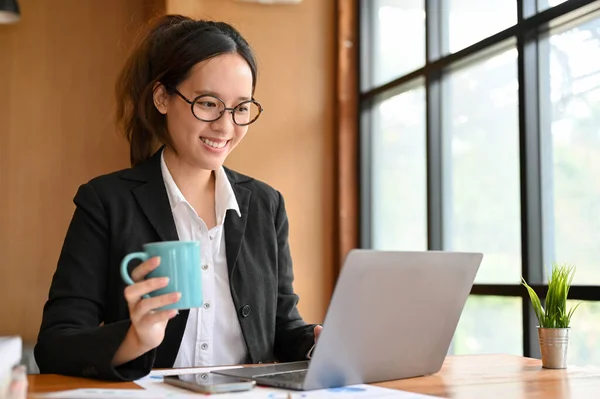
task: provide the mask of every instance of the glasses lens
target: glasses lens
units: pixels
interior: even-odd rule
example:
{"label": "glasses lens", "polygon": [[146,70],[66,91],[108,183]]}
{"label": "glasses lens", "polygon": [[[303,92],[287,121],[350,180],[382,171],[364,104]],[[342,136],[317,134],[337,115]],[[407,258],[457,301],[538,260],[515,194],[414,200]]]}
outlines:
{"label": "glasses lens", "polygon": [[248,101],[242,103],[235,107],[234,116],[234,122],[239,125],[246,125],[251,123],[255,121],[258,117],[260,113],[260,108],[258,104],[252,101]]}
{"label": "glasses lens", "polygon": [[212,96],[206,95],[207,96],[202,96],[196,99],[193,105],[193,112],[195,116],[199,119],[206,121],[213,121],[217,119],[221,116],[224,111],[225,106],[220,100]]}

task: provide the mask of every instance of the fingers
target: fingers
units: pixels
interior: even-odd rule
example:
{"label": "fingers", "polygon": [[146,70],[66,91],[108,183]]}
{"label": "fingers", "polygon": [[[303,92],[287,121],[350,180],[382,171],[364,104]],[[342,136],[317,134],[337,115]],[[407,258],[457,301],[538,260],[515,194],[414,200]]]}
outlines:
{"label": "fingers", "polygon": [[152,278],[132,285],[125,288],[125,297],[127,301],[130,305],[136,303],[140,300],[142,296],[151,292],[167,286],[169,281],[168,277],[162,277],[158,278]]}
{"label": "fingers", "polygon": [[175,309],[168,310],[164,310],[153,313],[147,314],[144,318],[144,324],[151,325],[167,321],[176,316],[179,312]]}
{"label": "fingers", "polygon": [[314,330],[315,340],[316,341],[321,333],[323,328],[322,326],[318,325],[319,326],[315,326]]}
{"label": "fingers", "polygon": [[135,282],[141,281],[145,276],[160,265],[160,257],[152,257],[138,266],[132,271],[131,276],[132,280]]}
{"label": "fingers", "polygon": [[179,301],[181,297],[181,293],[175,292],[145,299],[142,300],[136,305],[135,312],[141,315],[148,313],[153,310],[168,305],[173,304]]}

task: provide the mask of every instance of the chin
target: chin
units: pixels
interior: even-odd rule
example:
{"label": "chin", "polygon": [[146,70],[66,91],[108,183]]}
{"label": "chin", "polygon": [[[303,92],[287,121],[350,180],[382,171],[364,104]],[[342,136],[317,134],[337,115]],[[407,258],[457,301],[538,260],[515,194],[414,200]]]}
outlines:
{"label": "chin", "polygon": [[196,165],[199,169],[206,170],[210,170],[212,171],[220,168],[223,164],[223,162],[206,162],[206,160],[202,160],[198,162],[197,161]]}
{"label": "chin", "polygon": [[215,154],[207,153],[204,151],[193,151],[195,152],[188,155],[191,157],[190,162],[195,167],[199,169],[206,170],[214,170],[220,168],[223,164],[226,158],[226,154]]}

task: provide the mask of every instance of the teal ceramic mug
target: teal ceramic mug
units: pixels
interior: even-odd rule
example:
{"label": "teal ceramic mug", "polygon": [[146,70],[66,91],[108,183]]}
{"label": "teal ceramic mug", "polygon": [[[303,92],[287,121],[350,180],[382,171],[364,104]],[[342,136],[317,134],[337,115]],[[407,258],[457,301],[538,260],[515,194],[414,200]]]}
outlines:
{"label": "teal ceramic mug", "polygon": [[130,260],[137,259],[144,261],[156,256],[160,257],[160,265],[146,276],[146,278],[163,277],[169,277],[169,282],[167,286],[152,292],[147,297],[153,297],[174,292],[181,292],[181,299],[176,303],[161,307],[160,310],[173,309],[187,309],[201,307],[203,303],[202,286],[200,245],[199,241],[167,241],[150,243],[143,245],[144,252],[137,252],[126,255],[121,262],[121,275],[126,284],[130,285],[135,284],[129,274],[128,267]]}

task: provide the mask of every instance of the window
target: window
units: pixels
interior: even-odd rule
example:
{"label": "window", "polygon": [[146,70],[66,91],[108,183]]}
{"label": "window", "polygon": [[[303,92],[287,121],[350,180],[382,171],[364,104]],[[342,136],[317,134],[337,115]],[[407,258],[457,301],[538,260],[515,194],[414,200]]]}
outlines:
{"label": "window", "polygon": [[576,278],[569,294],[571,304],[581,303],[572,320],[569,364],[600,364],[600,322],[600,84],[600,30],[600,2],[589,0],[480,1],[474,0],[362,0],[361,4],[361,195],[362,246],[390,250],[447,250],[483,252],[485,257],[449,348],[449,354],[503,353],[540,356],[536,324],[526,289],[520,284],[522,275],[541,294],[553,262],[570,263],[577,266]]}
{"label": "window", "polygon": [[[366,57],[362,67],[363,73],[363,89],[384,84],[402,75],[422,67],[425,62],[425,17],[424,0],[362,0],[363,9],[367,10],[367,18],[363,18],[364,27],[372,32],[368,41],[362,43],[362,48],[371,53],[369,57],[377,61],[368,62]],[[411,40],[401,40],[409,37]]]}
{"label": "window", "polygon": [[544,78],[540,96],[540,112],[542,116],[542,136],[544,215],[546,264],[553,262],[569,262],[578,266],[574,283],[584,285],[600,285],[600,82],[600,62],[589,62],[600,59],[600,16],[573,28],[544,38],[540,42],[540,77]]}
{"label": "window", "polygon": [[543,11],[549,8],[554,7],[567,1],[568,0],[537,0],[538,8],[539,11]]}
{"label": "window", "polygon": [[[427,213],[425,127],[425,91],[422,80],[416,87],[407,89],[386,99],[378,100],[371,117],[373,137],[371,143],[372,149],[369,156],[372,161],[372,193],[373,247],[379,249],[425,250],[427,246]],[[386,223],[393,219],[395,223]]]}
{"label": "window", "polygon": [[567,302],[569,307],[580,303],[573,318],[567,359],[569,364],[575,364],[583,366],[588,365],[600,366],[600,352],[596,349],[600,347],[600,323],[597,321],[600,320],[600,302],[571,300]]}
{"label": "window", "polygon": [[494,296],[471,296],[467,301],[455,333],[448,353],[452,355],[492,353],[502,353],[519,355],[523,354],[522,341],[522,298]]}
{"label": "window", "polygon": [[[495,0],[447,0],[442,2],[442,18],[447,18],[448,22],[447,34],[442,34],[442,43],[446,44],[443,49],[443,53],[453,53],[471,45],[511,26],[517,22],[517,1]],[[443,12],[443,6],[448,6],[448,13]]]}
{"label": "window", "polygon": [[515,47],[509,49],[482,61],[450,73],[444,79],[442,107],[444,111],[442,130],[445,151],[442,155],[450,160],[444,164],[446,195],[446,217],[447,233],[443,240],[445,249],[483,252],[485,256],[475,281],[483,283],[516,283],[520,282],[521,266],[519,153],[517,54]]}

